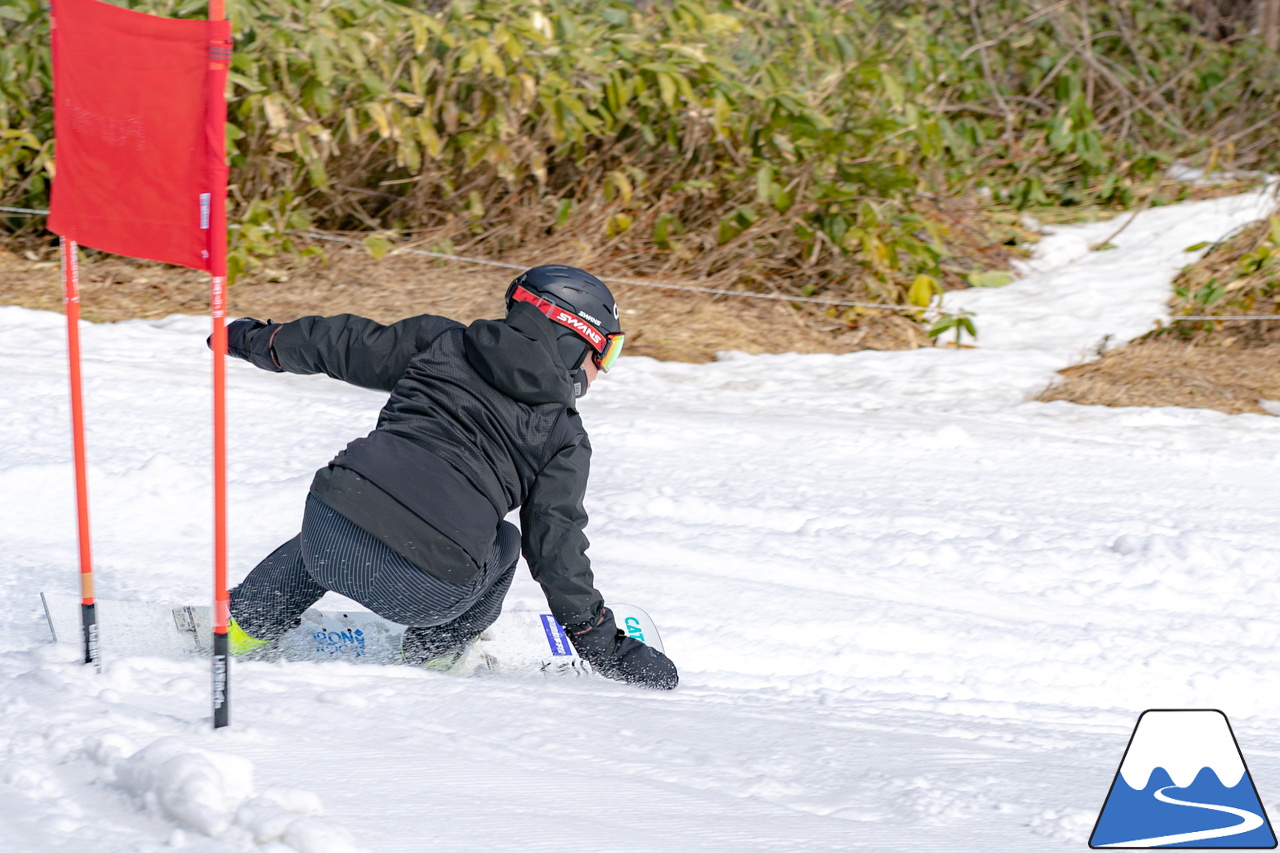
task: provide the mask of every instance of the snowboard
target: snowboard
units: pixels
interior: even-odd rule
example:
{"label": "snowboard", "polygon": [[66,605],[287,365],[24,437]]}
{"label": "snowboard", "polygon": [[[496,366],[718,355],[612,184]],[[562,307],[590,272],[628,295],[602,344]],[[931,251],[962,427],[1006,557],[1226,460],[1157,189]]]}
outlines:
{"label": "snowboard", "polygon": [[[181,606],[97,599],[100,647],[104,657],[153,656],[176,658],[211,654],[212,637],[211,612],[209,606]],[[381,665],[404,663],[399,650],[404,627],[366,611],[336,611],[309,609],[303,614],[301,624],[272,645],[242,657],[251,660],[331,661]],[[483,669],[540,672],[551,674],[584,674],[591,669],[577,654],[563,629],[549,612],[506,608],[496,622],[486,630],[455,670],[471,672]],[[57,643],[81,644],[80,597],[70,594],[40,593],[53,640]],[[618,625],[627,634],[663,652],[663,647],[654,621],[640,608],[626,604],[610,605]]]}

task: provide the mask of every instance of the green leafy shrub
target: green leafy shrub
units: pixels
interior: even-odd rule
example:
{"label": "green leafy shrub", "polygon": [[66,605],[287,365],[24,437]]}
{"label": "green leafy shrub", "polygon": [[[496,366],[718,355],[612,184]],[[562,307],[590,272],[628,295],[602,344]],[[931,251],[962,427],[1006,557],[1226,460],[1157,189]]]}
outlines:
{"label": "green leafy shrub", "polygon": [[[973,234],[955,226],[946,206],[986,198],[973,216],[1040,206],[1124,205],[1170,161],[1212,150],[1235,165],[1267,167],[1278,157],[1264,120],[1280,109],[1276,56],[1250,41],[1228,45],[1204,38],[1177,0],[1129,0],[1036,6],[1021,0],[834,3],[816,0],[676,0],[640,9],[616,0],[455,0],[437,8],[387,0],[232,0],[230,8],[237,40],[230,90],[233,262],[245,270],[271,252],[294,251],[288,232],[300,223],[409,237],[523,259],[588,259],[600,268],[714,278],[788,294],[923,305],[940,289],[984,281],[1017,231],[993,216]],[[43,205],[52,152],[46,20],[39,0],[0,0],[0,204]],[[167,15],[202,16],[204,2],[137,0],[132,8]]]}

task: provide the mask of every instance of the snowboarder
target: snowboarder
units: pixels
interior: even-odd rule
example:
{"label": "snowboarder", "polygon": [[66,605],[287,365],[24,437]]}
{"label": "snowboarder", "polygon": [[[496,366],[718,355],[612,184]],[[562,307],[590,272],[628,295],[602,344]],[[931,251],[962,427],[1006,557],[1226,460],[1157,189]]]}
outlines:
{"label": "snowboarder", "polygon": [[[228,324],[228,353],[268,371],[326,375],[359,386],[391,393],[372,434],[353,441],[313,478],[300,533],[269,554],[231,593],[230,646],[239,654],[273,641],[300,623],[301,614],[330,590],[351,598],[388,620],[407,626],[402,651],[408,663],[425,664],[456,660],[497,617],[513,578],[520,550],[580,656],[606,677],[655,688],[672,689],[679,677],[668,657],[620,631],[595,584],[586,548],[584,499],[592,447],[574,404],[601,372],[610,370],[624,344],[616,302],[605,284],[583,270],[559,264],[532,268],[512,281],[505,294],[506,318],[464,325],[441,316],[421,315],[386,326],[351,315],[305,317],[283,325],[246,318]],[[520,506],[520,530],[502,519]]]}

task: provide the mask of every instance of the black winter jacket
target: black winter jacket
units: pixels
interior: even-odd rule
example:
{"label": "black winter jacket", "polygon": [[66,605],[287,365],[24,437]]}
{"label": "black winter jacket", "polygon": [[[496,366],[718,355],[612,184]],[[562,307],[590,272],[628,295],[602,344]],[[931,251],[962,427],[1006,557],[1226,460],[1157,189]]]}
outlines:
{"label": "black winter jacket", "polygon": [[249,334],[271,336],[271,354],[281,370],[301,374],[321,373],[363,387],[391,392],[374,432],[353,442],[316,476],[310,489],[317,498],[374,535],[423,570],[458,585],[473,579],[486,559],[503,516],[520,506],[523,553],[555,616],[562,624],[575,626],[597,617],[602,605],[586,553],[584,498],[592,449],[575,406],[568,370],[557,355],[554,326],[538,310],[519,302],[504,321],[478,321],[467,327],[443,317],[424,315],[386,326],[356,316],[306,317],[279,326],[269,325]]}

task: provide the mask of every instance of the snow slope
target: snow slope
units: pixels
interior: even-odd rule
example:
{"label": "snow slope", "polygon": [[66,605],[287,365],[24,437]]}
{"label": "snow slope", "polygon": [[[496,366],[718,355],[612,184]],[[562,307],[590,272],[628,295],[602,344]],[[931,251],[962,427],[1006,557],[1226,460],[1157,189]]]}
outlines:
{"label": "snow slope", "polygon": [[[589,506],[596,578],[607,599],[641,604],[655,616],[684,680],[675,693],[655,694],[603,681],[505,677],[461,679],[399,667],[237,662],[233,671],[233,727],[210,731],[208,662],[107,657],[102,674],[78,664],[74,647],[49,644],[37,591],[76,589],[76,551],[62,316],[0,307],[0,606],[0,837],[11,851],[364,851],[616,849],[639,851],[845,850],[1042,851],[1083,849],[1139,712],[1147,708],[1218,707],[1229,716],[1264,804],[1280,793],[1280,589],[1274,583],[1280,564],[1280,434],[1272,417],[1174,409],[1103,409],[1029,402],[1058,369],[1108,336],[1119,342],[1150,327],[1188,244],[1219,238],[1263,209],[1258,195],[1146,211],[1105,253],[1085,251],[1116,225],[1064,228],[1045,238],[1022,280],[1006,288],[948,297],[976,314],[982,349],[828,355],[726,356],[712,365],[684,365],[629,357],[582,402],[596,452]],[[99,596],[180,603],[208,599],[211,527],[206,320],[175,318],[83,327],[93,531]],[[230,370],[232,577],[238,580],[270,549],[295,533],[312,472],[374,423],[381,396],[316,377],[272,376],[235,361]],[[509,600],[536,606],[540,593],[522,570]]]}

